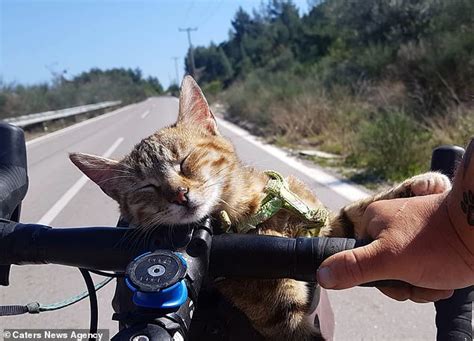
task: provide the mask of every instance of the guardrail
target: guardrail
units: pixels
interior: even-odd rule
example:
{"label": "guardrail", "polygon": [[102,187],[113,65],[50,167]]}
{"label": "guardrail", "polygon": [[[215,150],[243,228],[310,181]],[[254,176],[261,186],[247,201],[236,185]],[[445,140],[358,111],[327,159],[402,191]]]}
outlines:
{"label": "guardrail", "polygon": [[121,101],[108,101],[99,103],[86,105],[46,112],[24,115],[16,117],[8,118],[3,121],[20,127],[24,127],[39,123],[46,122],[52,120],[59,119],[86,113],[119,105],[121,104]]}

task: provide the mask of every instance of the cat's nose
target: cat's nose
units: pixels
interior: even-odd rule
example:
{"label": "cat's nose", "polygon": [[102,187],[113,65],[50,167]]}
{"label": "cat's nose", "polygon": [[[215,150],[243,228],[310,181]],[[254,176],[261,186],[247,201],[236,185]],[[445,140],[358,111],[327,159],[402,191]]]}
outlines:
{"label": "cat's nose", "polygon": [[188,197],[187,195],[190,189],[182,187],[178,187],[178,188],[175,199],[174,198],[173,202],[180,205],[187,205],[188,201]]}

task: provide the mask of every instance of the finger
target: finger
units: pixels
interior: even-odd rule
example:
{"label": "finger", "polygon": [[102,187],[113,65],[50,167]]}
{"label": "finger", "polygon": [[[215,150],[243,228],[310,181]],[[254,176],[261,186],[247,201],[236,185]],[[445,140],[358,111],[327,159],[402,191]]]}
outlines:
{"label": "finger", "polygon": [[323,287],[329,289],[343,289],[355,286],[360,284],[382,279],[388,279],[386,271],[389,261],[387,253],[383,247],[381,241],[377,240],[366,246],[338,253],[325,260],[321,265],[317,273],[317,279],[319,284]]}
{"label": "finger", "polygon": [[411,300],[417,303],[424,303],[433,302],[451,297],[453,293],[453,290],[441,290],[429,289],[413,286],[406,287],[379,287],[378,289],[387,296],[398,301],[402,301]]}
{"label": "finger", "polygon": [[443,299],[446,299],[452,296],[454,292],[453,290],[442,290],[430,289],[413,286],[411,289],[411,295],[410,300],[418,303],[433,302]]}
{"label": "finger", "polygon": [[387,296],[398,301],[405,301],[411,298],[411,286],[407,286],[405,287],[377,287],[377,289]]}

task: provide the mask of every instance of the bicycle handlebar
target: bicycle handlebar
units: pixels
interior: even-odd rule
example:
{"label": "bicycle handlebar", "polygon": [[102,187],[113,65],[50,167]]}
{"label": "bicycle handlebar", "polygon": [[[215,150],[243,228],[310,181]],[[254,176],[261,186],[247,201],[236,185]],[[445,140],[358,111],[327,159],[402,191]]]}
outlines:
{"label": "bicycle handlebar", "polygon": [[291,278],[303,281],[315,282],[316,270],[324,260],[335,253],[366,244],[365,242],[347,238],[327,238],[323,237],[309,238],[285,238],[273,236],[253,235],[241,235],[227,234],[214,237],[211,249],[209,274],[213,277],[245,277],[266,279],[271,278]]}
{"label": "bicycle handlebar", "polygon": [[[152,238],[148,241],[132,249],[127,241],[127,234],[131,232],[132,228],[102,227],[52,228],[47,226],[31,224],[22,224],[4,221],[0,223],[0,264],[39,264],[52,263],[97,270],[115,271],[119,272],[124,270],[128,263],[138,255],[157,248]],[[337,252],[363,245],[364,242],[343,238],[286,238],[270,236],[232,234],[213,236],[210,256],[209,273],[211,277],[239,277],[272,279],[281,278],[292,278],[304,281],[315,281],[317,269],[323,260]]]}

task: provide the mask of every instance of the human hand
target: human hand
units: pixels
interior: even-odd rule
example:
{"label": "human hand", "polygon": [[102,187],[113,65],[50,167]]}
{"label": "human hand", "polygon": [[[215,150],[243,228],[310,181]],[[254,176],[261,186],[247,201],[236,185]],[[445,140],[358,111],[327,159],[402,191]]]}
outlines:
{"label": "human hand", "polygon": [[[465,287],[474,284],[474,227],[470,223],[473,216],[469,215],[470,210],[466,206],[466,199],[469,204],[469,189],[474,189],[474,165],[469,164],[470,158],[466,157],[460,166],[451,192],[443,194],[373,202],[364,213],[363,222],[374,241],[367,246],[336,254],[325,261],[318,271],[318,281],[323,287],[333,289],[342,289],[369,282],[386,279],[398,279],[411,284],[405,287],[387,287],[379,289],[388,296],[398,300],[410,299],[416,302],[426,302],[439,300],[451,296],[454,289]],[[470,143],[466,156],[474,154],[474,143]]]}

